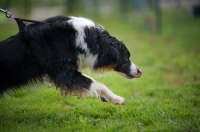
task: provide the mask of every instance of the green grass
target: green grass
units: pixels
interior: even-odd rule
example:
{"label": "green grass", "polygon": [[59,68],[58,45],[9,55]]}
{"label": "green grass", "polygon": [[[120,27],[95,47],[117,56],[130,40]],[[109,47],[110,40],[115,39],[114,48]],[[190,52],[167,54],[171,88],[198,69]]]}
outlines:
{"label": "green grass", "polygon": [[[163,21],[163,35],[156,35],[148,31],[134,30],[135,25],[122,24],[111,20],[99,20],[98,22],[105,26],[111,34],[124,42],[131,52],[131,60],[143,70],[143,74],[141,78],[132,80],[127,80],[116,73],[112,72],[100,78],[92,74],[95,79],[103,83],[111,89],[115,94],[125,97],[125,104],[120,106],[109,103],[104,103],[93,97],[82,99],[78,99],[75,97],[61,97],[60,92],[53,87],[49,88],[45,85],[37,85],[36,88],[25,89],[7,94],[0,101],[0,132],[18,132],[29,131],[50,132],[77,131],[86,132],[91,131],[126,132],[145,131],[150,132],[155,131],[166,132],[195,132],[200,131],[200,44],[200,29],[200,19],[193,19],[189,18],[180,11],[176,16],[168,13],[164,14]],[[2,25],[0,33],[0,39],[2,40],[17,32],[16,25]]]}

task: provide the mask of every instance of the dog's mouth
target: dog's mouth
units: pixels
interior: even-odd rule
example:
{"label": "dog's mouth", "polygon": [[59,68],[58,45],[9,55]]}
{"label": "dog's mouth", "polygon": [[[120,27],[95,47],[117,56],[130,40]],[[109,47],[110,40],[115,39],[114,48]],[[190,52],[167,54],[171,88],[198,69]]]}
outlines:
{"label": "dog's mouth", "polygon": [[135,72],[133,73],[131,72],[127,74],[120,72],[118,72],[119,74],[128,79],[139,78],[142,74],[142,70],[138,68],[136,74]]}

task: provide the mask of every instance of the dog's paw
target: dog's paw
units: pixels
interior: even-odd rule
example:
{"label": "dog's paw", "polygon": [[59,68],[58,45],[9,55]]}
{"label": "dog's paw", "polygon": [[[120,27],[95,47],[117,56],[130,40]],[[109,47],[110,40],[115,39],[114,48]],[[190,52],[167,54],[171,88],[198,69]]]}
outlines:
{"label": "dog's paw", "polygon": [[111,101],[113,104],[122,105],[124,103],[125,99],[122,97],[116,95],[116,96],[111,99]]}

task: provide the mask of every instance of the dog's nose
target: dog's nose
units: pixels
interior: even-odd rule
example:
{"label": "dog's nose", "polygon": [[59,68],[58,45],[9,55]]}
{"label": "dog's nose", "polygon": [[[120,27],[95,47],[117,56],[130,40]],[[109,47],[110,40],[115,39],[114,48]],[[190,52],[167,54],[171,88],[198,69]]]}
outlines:
{"label": "dog's nose", "polygon": [[142,70],[138,68],[137,69],[137,74],[133,77],[138,78],[142,75]]}
{"label": "dog's nose", "polygon": [[142,75],[142,70],[138,68],[137,69],[137,73],[141,73]]}

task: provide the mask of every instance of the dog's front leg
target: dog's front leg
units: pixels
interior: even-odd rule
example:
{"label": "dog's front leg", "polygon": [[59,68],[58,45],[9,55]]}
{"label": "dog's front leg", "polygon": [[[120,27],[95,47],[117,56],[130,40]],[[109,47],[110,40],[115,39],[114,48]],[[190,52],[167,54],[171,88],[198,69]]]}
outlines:
{"label": "dog's front leg", "polygon": [[89,78],[93,81],[92,82],[87,95],[90,96],[96,95],[99,98],[104,102],[112,102],[114,104],[120,104],[120,105],[124,103],[124,98],[119,96],[115,94],[103,84],[99,82],[98,82],[92,78],[87,76]]}
{"label": "dog's front leg", "polygon": [[97,96],[98,97],[104,102],[112,102],[114,104],[123,104],[124,100],[124,98],[119,96],[115,94],[103,84],[96,81],[92,81],[94,82],[91,84],[89,91],[90,89],[90,92],[95,93]]}
{"label": "dog's front leg", "polygon": [[103,84],[98,82],[92,78],[88,76],[82,74],[78,71],[76,70],[72,71],[74,72],[66,70],[64,72],[61,70],[60,74],[58,74],[56,81],[57,86],[60,87],[61,91],[61,94],[64,95],[70,94],[73,95],[80,97],[81,97],[85,95],[87,96],[91,96],[95,95],[103,101],[110,102],[111,102],[114,104],[123,104],[124,100],[125,99],[121,97],[116,95]]}

